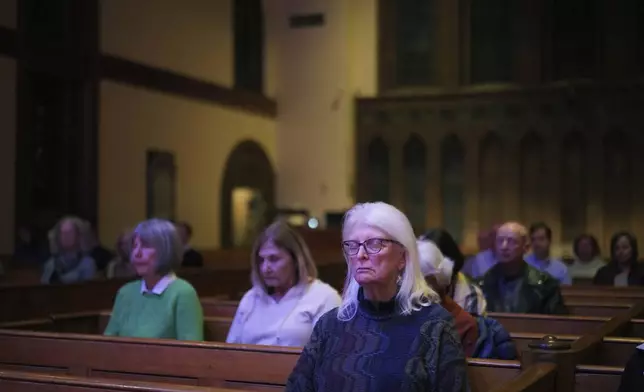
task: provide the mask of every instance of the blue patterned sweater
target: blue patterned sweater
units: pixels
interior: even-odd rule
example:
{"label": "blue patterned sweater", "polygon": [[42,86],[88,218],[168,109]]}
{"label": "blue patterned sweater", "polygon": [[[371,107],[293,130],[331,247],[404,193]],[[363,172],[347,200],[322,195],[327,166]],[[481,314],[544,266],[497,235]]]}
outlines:
{"label": "blue patterned sweater", "polygon": [[433,304],[406,316],[397,313],[395,301],[375,304],[364,299],[360,290],[358,311],[351,321],[341,321],[337,319],[337,309],[328,312],[317,322],[312,334],[287,382],[286,392],[390,392],[407,391],[458,392],[469,391],[464,353],[450,314],[438,304]]}

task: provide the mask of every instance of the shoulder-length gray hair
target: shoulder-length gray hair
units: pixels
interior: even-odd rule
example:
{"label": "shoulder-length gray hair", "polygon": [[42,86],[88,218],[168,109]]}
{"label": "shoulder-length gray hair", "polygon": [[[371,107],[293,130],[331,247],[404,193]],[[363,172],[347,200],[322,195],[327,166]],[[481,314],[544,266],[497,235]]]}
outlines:
{"label": "shoulder-length gray hair", "polygon": [[[440,296],[428,286],[420,270],[415,235],[410,223],[406,216],[396,208],[383,202],[357,204],[346,213],[343,220],[342,235],[344,241],[358,228],[370,227],[381,231],[387,236],[403,245],[405,252],[405,266],[403,270],[398,292],[396,296],[396,301],[400,314],[407,315],[414,311],[420,310],[424,306],[428,306],[433,302],[440,302]],[[352,271],[349,264],[342,297],[342,303],[338,311],[338,320],[347,321],[353,318],[357,312],[359,284],[354,278]],[[351,261],[345,254],[345,259],[348,265]]]}
{"label": "shoulder-length gray hair", "polygon": [[60,238],[60,231],[63,224],[69,222],[76,228],[76,244],[77,248],[76,251],[86,254],[90,253],[93,247],[91,236],[91,230],[89,222],[86,221],[76,216],[66,216],[61,218],[48,233],[49,246],[51,254],[57,254],[61,251]]}
{"label": "shoulder-length gray hair", "polygon": [[[140,238],[141,242],[146,245],[155,249],[157,258],[156,265],[156,273],[160,275],[165,275],[171,272],[181,264],[183,256],[183,248],[174,224],[166,220],[160,219],[151,219],[139,223],[133,231],[130,237],[133,241],[135,237]],[[130,249],[130,259],[132,253]]]}
{"label": "shoulder-length gray hair", "polygon": [[259,249],[267,242],[271,242],[288,253],[291,257],[295,265],[297,284],[306,282],[310,279],[317,279],[318,273],[314,260],[306,243],[300,234],[287,223],[281,220],[278,220],[270,225],[259,235],[254,244],[251,256],[251,280],[254,287],[261,288],[264,292],[268,292],[268,289],[261,277],[260,270],[260,266]]}

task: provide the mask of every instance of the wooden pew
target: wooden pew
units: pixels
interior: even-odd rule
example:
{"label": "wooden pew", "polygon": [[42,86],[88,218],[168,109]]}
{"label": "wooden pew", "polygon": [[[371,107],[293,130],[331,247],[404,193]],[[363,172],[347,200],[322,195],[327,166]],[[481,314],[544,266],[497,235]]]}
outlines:
{"label": "wooden pew", "polygon": [[[0,285],[0,322],[23,320],[47,317],[51,314],[87,311],[98,311],[104,309],[111,308],[118,289],[129,280],[116,279],[114,280],[98,280],[84,283],[60,285]],[[203,269],[187,269],[176,272],[180,276],[189,281],[202,296],[216,296],[225,295],[226,297],[237,296],[239,291],[243,291],[250,286],[247,271],[218,271]]]}
{"label": "wooden pew", "polygon": [[[222,343],[200,342],[184,342],[168,340],[116,338],[98,336],[0,330],[0,369],[19,371],[32,371],[102,378],[134,380],[255,390],[273,390],[282,388],[300,354],[300,348],[242,345],[230,345]],[[471,358],[468,362],[468,373],[473,383],[473,391],[489,391],[491,386],[496,386],[511,380],[520,374],[520,365],[518,361],[477,360]]]}
{"label": "wooden pew", "polygon": [[557,369],[555,365],[550,363],[538,363],[526,369],[519,375],[511,381],[499,386],[499,385],[493,386],[492,392],[523,392],[554,391],[556,388],[556,373]]}
{"label": "wooden pew", "polygon": [[540,333],[544,335],[579,335],[591,333],[595,331],[610,319],[606,317],[563,316],[557,316],[534,314],[489,313],[488,316],[497,320],[511,333],[517,332],[526,333]]}
{"label": "wooden pew", "polygon": [[[631,328],[631,324],[633,317],[644,312],[644,302],[639,302],[626,311],[611,318],[596,330],[582,336],[566,347],[566,342],[556,341],[544,341],[539,345],[532,346],[530,351],[523,351],[522,364],[526,366],[541,362],[551,362],[557,364],[558,368],[557,375],[557,392],[577,390],[581,391],[602,392],[606,390],[598,388],[608,388],[607,390],[616,390],[620,380],[621,369],[628,359],[624,357],[621,366],[607,367],[599,365],[605,340],[609,337],[620,336]],[[597,379],[597,383],[586,381],[589,379]],[[621,360],[623,359],[614,357],[613,360]],[[616,343],[608,339],[609,344]]]}
{"label": "wooden pew", "polygon": [[[56,315],[48,319],[40,319],[0,324],[0,328],[47,332],[61,332],[81,334],[102,334],[109,320],[110,311],[95,313],[86,312],[74,314]],[[604,337],[595,360],[588,362],[589,364],[607,366],[623,366],[632,354],[633,348],[640,344],[644,343],[644,338],[612,337]],[[205,340],[215,342],[224,342],[232,321],[231,317],[205,317],[204,324]],[[529,344],[542,338],[544,333],[532,333],[512,332],[511,336],[520,353],[529,349]],[[557,335],[558,340],[572,343],[581,337],[576,335]]]}
{"label": "wooden pew", "polygon": [[136,381],[125,381],[121,380],[117,381],[106,379],[94,379],[82,377],[77,377],[61,375],[52,375],[28,372],[4,371],[0,371],[0,390],[14,392],[48,392],[55,391],[76,392],[107,391],[136,392],[230,392],[234,391],[239,392],[239,390],[217,388],[199,387]]}

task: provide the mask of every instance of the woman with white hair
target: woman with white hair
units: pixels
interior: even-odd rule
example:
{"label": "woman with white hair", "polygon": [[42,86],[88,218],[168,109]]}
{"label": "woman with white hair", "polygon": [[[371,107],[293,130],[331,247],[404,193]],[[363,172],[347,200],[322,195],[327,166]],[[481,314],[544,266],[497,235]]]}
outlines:
{"label": "woman with white hair", "polygon": [[441,304],[454,318],[456,328],[460,337],[466,356],[471,357],[474,352],[475,347],[478,337],[478,331],[476,319],[455,302],[448,294],[448,290],[452,281],[452,276],[454,267],[454,263],[443,255],[437,246],[432,242],[428,240],[419,240],[417,244],[419,253],[419,259],[421,271],[429,285],[435,289],[441,298]]}
{"label": "woman with white hair", "polygon": [[191,284],[184,280],[176,277],[173,270],[181,264],[183,248],[174,225],[167,220],[152,219],[138,224],[132,234],[132,242],[130,252],[130,261],[137,273],[142,279],[125,284],[118,292],[109,322],[104,334],[110,336],[172,339],[185,340],[203,340],[203,312],[197,293]]}
{"label": "woman with white hair", "polygon": [[415,391],[469,391],[465,357],[450,314],[437,303],[441,298],[428,286],[420,270],[415,236],[407,217],[394,207],[383,202],[357,204],[345,214],[342,231],[342,248],[348,265],[348,269],[341,306],[325,314],[318,322],[294,369],[287,382],[286,391]]}
{"label": "woman with white hair", "polygon": [[418,242],[419,259],[421,271],[430,285],[435,288],[441,297],[443,307],[454,316],[456,328],[461,338],[461,342],[467,357],[493,359],[500,359],[513,360],[517,358],[517,350],[507,330],[496,320],[480,315],[473,315],[466,311],[451,297],[449,290],[453,285],[453,279],[455,264],[452,260],[444,256],[438,246],[433,241],[421,239]]}
{"label": "woman with white hair", "polygon": [[77,217],[71,216],[67,216],[58,221],[49,234],[51,256],[44,265],[41,280],[41,284],[60,283],[76,283],[90,280],[95,278],[96,270],[96,264],[93,258],[89,255],[91,250],[88,234],[88,223]]}

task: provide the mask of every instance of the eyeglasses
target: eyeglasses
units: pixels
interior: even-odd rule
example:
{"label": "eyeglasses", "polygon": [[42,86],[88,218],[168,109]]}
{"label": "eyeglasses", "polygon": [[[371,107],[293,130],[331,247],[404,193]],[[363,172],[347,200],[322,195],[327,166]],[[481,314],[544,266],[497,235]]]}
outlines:
{"label": "eyeglasses", "polygon": [[363,242],[353,241],[346,241],[342,242],[343,252],[348,256],[354,256],[358,254],[361,247],[364,247],[366,253],[371,255],[379,253],[384,247],[385,249],[387,243],[393,243],[403,247],[403,245],[398,242],[394,240],[379,238],[370,238]]}

